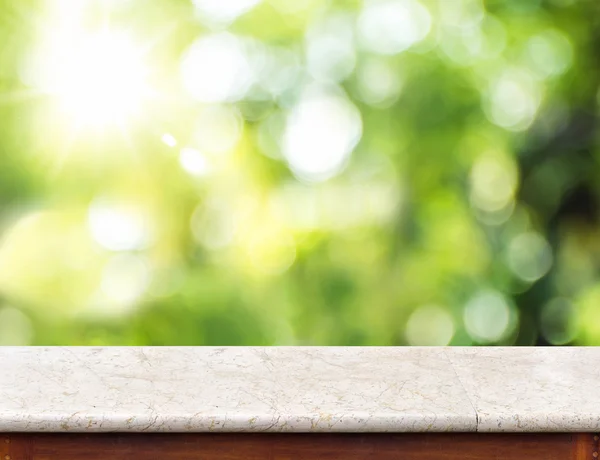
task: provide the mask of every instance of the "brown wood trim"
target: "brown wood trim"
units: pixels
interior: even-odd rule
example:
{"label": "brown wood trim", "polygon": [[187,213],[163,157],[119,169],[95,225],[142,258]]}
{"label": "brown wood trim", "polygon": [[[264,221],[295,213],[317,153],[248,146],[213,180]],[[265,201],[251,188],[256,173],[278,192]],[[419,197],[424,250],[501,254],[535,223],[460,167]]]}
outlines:
{"label": "brown wood trim", "polygon": [[582,433],[573,435],[574,440],[573,447],[574,449],[573,458],[577,460],[594,460],[593,453],[595,450],[594,446],[596,441],[595,440],[596,436],[594,434],[586,433]]}
{"label": "brown wood trim", "polygon": [[418,434],[223,434],[127,434],[123,433],[103,434],[20,433],[16,434],[0,434],[0,460],[217,460],[236,460],[240,459],[257,460],[360,460],[364,459],[399,460],[485,460],[491,459],[524,460],[598,460],[598,437],[591,433],[573,434],[566,433],[520,434],[501,433],[495,434],[474,433]]}
{"label": "brown wood trim", "polygon": [[573,457],[576,460],[596,460],[598,456],[598,435],[591,433],[580,433],[572,435],[574,440],[573,445],[574,450]]}

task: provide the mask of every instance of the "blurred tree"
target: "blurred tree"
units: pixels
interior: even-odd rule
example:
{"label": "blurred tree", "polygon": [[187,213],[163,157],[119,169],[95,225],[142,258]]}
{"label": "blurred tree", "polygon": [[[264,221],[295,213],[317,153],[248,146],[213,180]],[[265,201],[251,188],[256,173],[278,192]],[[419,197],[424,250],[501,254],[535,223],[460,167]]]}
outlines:
{"label": "blurred tree", "polygon": [[600,343],[598,138],[600,5],[592,0],[501,1],[447,0],[284,1],[280,0],[118,2],[99,0],[77,2],[28,0],[23,2],[0,1],[0,321],[0,343],[201,345],[205,344],[440,345],[551,345]]}

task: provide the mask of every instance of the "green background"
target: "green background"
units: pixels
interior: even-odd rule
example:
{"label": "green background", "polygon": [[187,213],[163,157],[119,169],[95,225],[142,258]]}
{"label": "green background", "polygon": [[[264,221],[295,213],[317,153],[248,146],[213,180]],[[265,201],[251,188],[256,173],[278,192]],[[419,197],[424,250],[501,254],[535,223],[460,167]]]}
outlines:
{"label": "green background", "polygon": [[[592,0],[402,1],[264,0],[224,19],[202,13],[203,2],[129,0],[120,2],[0,1],[0,343],[33,345],[595,345],[600,343],[600,201],[598,119],[600,81],[600,4]],[[107,24],[112,30],[126,30],[146,47],[145,56],[157,96],[124,126],[75,131],[72,122],[57,114],[57,96],[41,89],[26,70],[30,60],[45,54],[44,43],[62,29],[57,15],[79,15],[88,31]],[[185,56],[206,37],[231,38],[252,68],[246,76],[235,62],[222,77],[247,85],[243,91],[213,101],[190,93],[183,76]],[[356,137],[349,142],[344,162],[322,176],[302,172],[286,153],[306,145],[307,156],[320,150],[337,128],[344,136],[350,128],[333,120],[324,131],[309,122],[312,115],[352,114]],[[325,104],[311,114],[304,136],[290,135],[283,141],[306,94],[329,95],[333,109]],[[390,10],[418,15],[405,18],[390,15],[389,25],[376,9],[391,4]],[[210,62],[198,64],[201,79],[211,75]],[[169,147],[166,132],[178,143]]]}

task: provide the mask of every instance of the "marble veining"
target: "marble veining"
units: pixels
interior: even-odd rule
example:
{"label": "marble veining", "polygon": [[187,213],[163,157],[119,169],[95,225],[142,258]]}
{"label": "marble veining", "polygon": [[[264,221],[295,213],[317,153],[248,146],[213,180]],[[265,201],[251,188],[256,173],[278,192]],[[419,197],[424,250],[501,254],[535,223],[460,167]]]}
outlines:
{"label": "marble veining", "polygon": [[0,432],[22,431],[27,432],[67,431],[80,432],[119,431],[144,432],[207,432],[211,431],[244,432],[383,432],[476,431],[476,417],[473,407],[444,349],[438,348],[340,348],[278,347],[270,348],[234,347],[229,348],[111,347],[106,348],[58,347],[52,348],[0,347]]}
{"label": "marble veining", "polygon": [[446,352],[477,413],[479,432],[600,432],[600,348],[551,347],[537,348],[512,347],[508,348],[447,348]]}
{"label": "marble veining", "polygon": [[34,432],[63,431],[86,432],[117,431],[146,432],[384,432],[463,431],[498,432],[600,431],[600,348],[511,348],[277,347],[268,348],[248,347],[118,347],[98,348],[76,347],[0,347],[0,432]]}

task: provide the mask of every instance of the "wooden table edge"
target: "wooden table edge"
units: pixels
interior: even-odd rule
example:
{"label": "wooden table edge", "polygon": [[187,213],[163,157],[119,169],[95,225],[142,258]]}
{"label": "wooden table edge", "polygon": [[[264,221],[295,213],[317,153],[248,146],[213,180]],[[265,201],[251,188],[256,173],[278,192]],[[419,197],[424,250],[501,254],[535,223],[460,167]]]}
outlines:
{"label": "wooden table edge", "polygon": [[392,460],[475,460],[492,459],[531,460],[598,460],[598,434],[593,433],[393,433],[129,433],[0,433],[0,460],[130,460],[213,460],[263,459],[272,460],[336,459],[345,460],[371,459]]}

